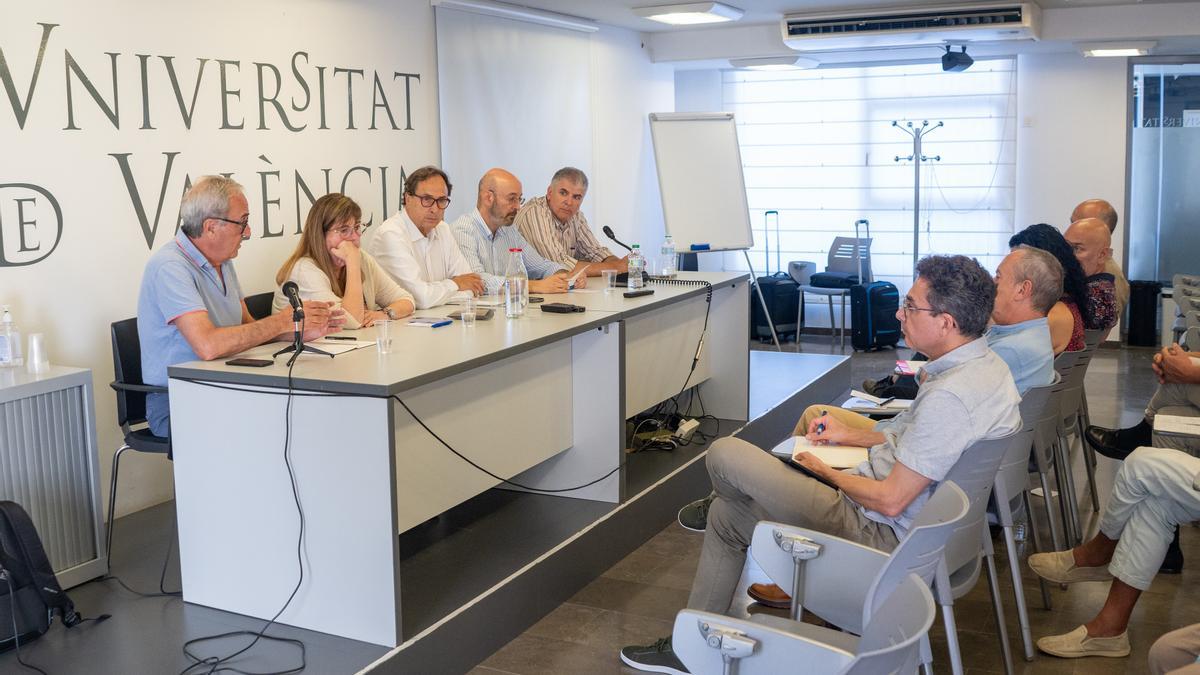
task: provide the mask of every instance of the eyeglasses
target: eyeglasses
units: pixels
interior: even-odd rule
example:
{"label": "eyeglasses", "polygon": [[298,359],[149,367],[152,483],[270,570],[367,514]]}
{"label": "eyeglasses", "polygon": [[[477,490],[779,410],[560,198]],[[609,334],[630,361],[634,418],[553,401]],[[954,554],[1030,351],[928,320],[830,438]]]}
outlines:
{"label": "eyeglasses", "polygon": [[368,225],[361,222],[354,225],[343,225],[329,229],[343,237],[348,237],[360,234],[367,229]]}
{"label": "eyeglasses", "polygon": [[918,311],[922,311],[929,312],[933,314],[937,314],[941,311],[935,308],[925,308],[917,307],[909,300],[906,298],[902,306],[903,310],[907,313]]}
{"label": "eyeglasses", "polygon": [[238,225],[241,229],[240,234],[245,234],[250,227],[249,217],[242,221],[238,221],[216,216],[209,216],[208,219],[216,220],[231,224]]}
{"label": "eyeglasses", "polygon": [[437,207],[444,210],[448,207],[451,202],[450,197],[440,197],[436,198],[428,195],[414,195],[412,195],[418,198],[422,206],[427,208],[432,206],[436,203]]}
{"label": "eyeglasses", "polygon": [[[516,204],[520,205],[524,204],[526,200],[523,195],[519,195],[515,197]],[[488,189],[488,192],[491,192],[499,201],[501,198],[501,196],[491,189]],[[514,200],[511,198],[505,198],[504,201],[510,202]]]}

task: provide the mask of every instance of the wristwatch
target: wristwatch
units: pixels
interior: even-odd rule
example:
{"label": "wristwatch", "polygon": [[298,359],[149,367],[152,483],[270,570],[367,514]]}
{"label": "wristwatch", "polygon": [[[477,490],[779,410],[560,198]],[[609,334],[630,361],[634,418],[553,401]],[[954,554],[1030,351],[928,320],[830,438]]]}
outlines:
{"label": "wristwatch", "polygon": [[396,320],[399,318],[394,309],[387,307],[383,310],[387,316],[389,320]]}

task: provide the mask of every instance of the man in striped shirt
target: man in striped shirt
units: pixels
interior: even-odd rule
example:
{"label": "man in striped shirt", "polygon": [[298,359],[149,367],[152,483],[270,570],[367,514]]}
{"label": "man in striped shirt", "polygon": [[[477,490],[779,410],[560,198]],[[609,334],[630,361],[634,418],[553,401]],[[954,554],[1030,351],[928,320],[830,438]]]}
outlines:
{"label": "man in striped shirt", "polygon": [[[482,177],[479,183],[476,209],[459,217],[450,227],[471,270],[482,278],[486,295],[500,294],[511,249],[519,248],[529,277],[529,291],[535,293],[565,293],[568,289],[568,267],[543,257],[531,247],[513,223],[523,201],[521,182],[511,173],[501,168],[492,168]],[[580,275],[573,285],[578,288],[586,285],[586,277]]]}
{"label": "man in striped shirt", "polygon": [[627,272],[626,258],[617,259],[610,250],[602,246],[590,229],[585,217],[579,210],[588,187],[588,179],[582,171],[573,167],[566,167],[557,171],[553,176],[545,197],[538,197],[525,204],[517,214],[515,223],[520,232],[537,250],[542,256],[572,269],[572,277],[586,263],[586,275],[599,276],[604,269]]}

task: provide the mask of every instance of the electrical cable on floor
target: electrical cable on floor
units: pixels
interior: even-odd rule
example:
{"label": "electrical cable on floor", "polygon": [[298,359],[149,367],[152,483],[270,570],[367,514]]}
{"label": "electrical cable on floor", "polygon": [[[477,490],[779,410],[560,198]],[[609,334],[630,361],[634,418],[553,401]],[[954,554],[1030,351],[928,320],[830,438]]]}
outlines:
{"label": "electrical cable on floor", "polygon": [[[166,591],[165,586],[165,579],[171,555],[177,536],[177,522],[172,518],[172,533],[168,541],[168,547],[164,557],[160,573],[159,593],[149,593],[136,590],[127,584],[115,574],[110,573],[92,580],[86,583],[98,582],[115,581],[125,590],[138,596],[147,598],[158,597],[182,597],[182,591]],[[111,557],[110,559],[110,571],[111,569]]]}
{"label": "electrical cable on floor", "polygon": [[19,664],[25,668],[34,671],[43,675],[49,675],[46,671],[25,661],[22,656],[21,649],[20,634],[17,623],[17,610],[15,598],[15,591],[10,573],[4,568],[0,566],[0,577],[6,582],[9,592],[10,614],[12,622],[13,638],[15,642],[16,659]]}
{"label": "electrical cable on floor", "polygon": [[[293,359],[288,367],[285,413],[285,433],[283,457],[289,478],[293,497],[299,519],[299,529],[296,546],[296,556],[299,572],[297,581],[285,603],[259,631],[238,630],[186,640],[182,647],[183,653],[194,662],[182,670],[178,675],[187,675],[193,672],[201,672],[196,668],[208,666],[207,675],[222,672],[237,673],[241,675],[290,675],[303,671],[306,667],[306,647],[302,640],[265,635],[267,631],[288,608],[303,584],[304,576],[303,547],[306,523],[290,454],[291,447],[292,407],[294,388],[292,372],[297,359]],[[225,664],[253,648],[261,640],[297,646],[300,652],[300,663],[298,667],[277,671],[244,671]],[[228,655],[221,657],[214,656],[202,657],[191,652],[189,648],[194,645],[236,636],[253,636],[247,645]],[[304,328],[302,322],[300,329],[302,335]]]}

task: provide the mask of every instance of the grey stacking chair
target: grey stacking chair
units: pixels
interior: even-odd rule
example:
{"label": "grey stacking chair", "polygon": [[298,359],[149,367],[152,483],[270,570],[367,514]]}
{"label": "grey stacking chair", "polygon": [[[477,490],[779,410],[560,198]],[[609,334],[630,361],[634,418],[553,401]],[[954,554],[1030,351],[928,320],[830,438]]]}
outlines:
{"label": "grey stacking chair", "polygon": [[848,675],[885,675],[914,672],[922,645],[937,613],[932,595],[925,581],[915,574],[908,574],[888,593],[867,622],[861,638],[814,626],[781,620],[798,628],[817,630],[798,633],[779,623],[768,624],[686,609],[677,614],[672,637],[673,649],[692,675],[775,675],[792,672],[833,673]]}
{"label": "grey stacking chair", "polygon": [[[1060,499],[1063,493],[1059,491],[1061,520],[1056,519],[1051,501],[1054,494],[1049,481],[1049,473],[1053,468],[1056,478],[1056,484],[1060,483],[1060,472],[1055,464],[1058,420],[1062,396],[1067,384],[1060,371],[1056,371],[1046,402],[1036,416],[1032,453],[1032,471],[1038,474],[1046,516],[1051,535],[1051,545],[1049,549],[1042,546],[1032,508],[1028,509],[1029,531],[1037,550],[1065,550],[1065,506]],[[1050,595],[1043,581],[1041,587],[1044,609],[1050,609]],[[1056,367],[1060,364],[1056,358]]]}
{"label": "grey stacking chair", "polygon": [[[860,284],[873,281],[871,262],[871,238],[835,237],[828,254],[826,271],[859,275]],[[835,296],[840,298],[841,310],[840,345],[844,347],[846,328],[845,310],[850,288],[829,288],[814,286],[809,283],[800,285],[800,293],[827,296],[832,338],[833,329],[837,328],[834,321],[833,300]]]}
{"label": "grey stacking chair", "polygon": [[1200,352],[1200,327],[1192,327],[1187,330],[1182,344],[1187,350],[1195,352]]}
{"label": "grey stacking chair", "polygon": [[1023,589],[1019,559],[1014,534],[1016,515],[1023,510],[1032,523],[1027,490],[1028,482],[1028,467],[1035,434],[1043,419],[1045,410],[1057,381],[1057,373],[1054,382],[1028,389],[1022,398],[1020,406],[1022,428],[1014,437],[995,477],[989,510],[1003,530],[1015,601],[1022,637],[1025,658],[1028,662],[1034,659],[1034,653],[1030,625]]}
{"label": "grey stacking chair", "polygon": [[[1071,523],[1067,531],[1070,536],[1069,540],[1074,546],[1082,542],[1082,530],[1071,460],[1071,453],[1077,441],[1081,447],[1086,446],[1083,433],[1080,429],[1080,411],[1082,407],[1083,383],[1093,352],[1086,348],[1075,353],[1073,366],[1065,377],[1066,384],[1061,401],[1058,429],[1058,460],[1064,482],[1064,502]],[[1086,451],[1081,451],[1084,457],[1084,464],[1089,490],[1094,512],[1099,512],[1093,465],[1087,460]]]}

